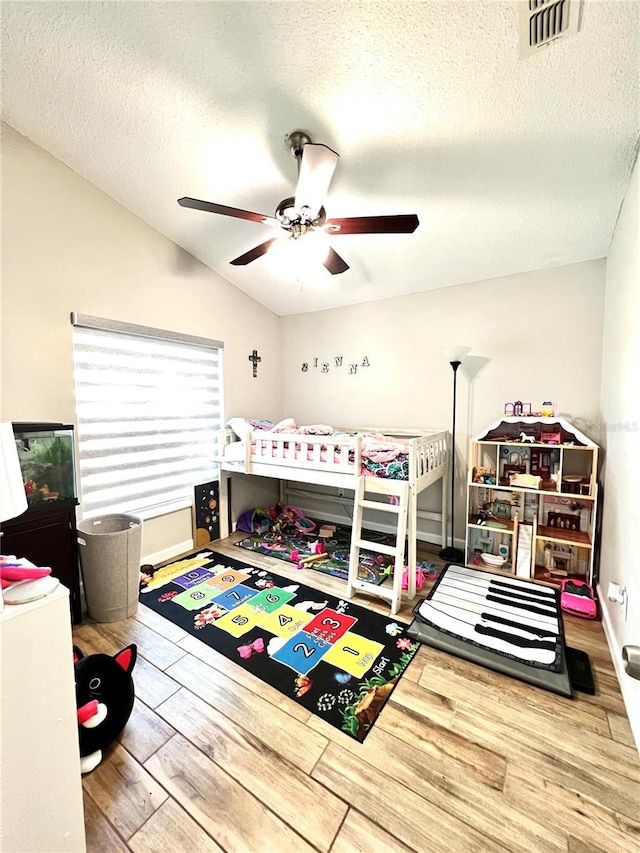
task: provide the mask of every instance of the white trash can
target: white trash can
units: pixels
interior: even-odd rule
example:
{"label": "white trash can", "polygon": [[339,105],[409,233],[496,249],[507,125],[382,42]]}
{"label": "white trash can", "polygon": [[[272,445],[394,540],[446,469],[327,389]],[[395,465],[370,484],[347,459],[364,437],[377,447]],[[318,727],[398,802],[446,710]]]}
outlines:
{"label": "white trash can", "polygon": [[115,514],[95,517],[79,522],[78,527],[78,541],[85,596],[89,615],[98,622],[112,622],[121,620],[136,614],[138,604],[141,552],[142,520],[136,516],[125,514]]}

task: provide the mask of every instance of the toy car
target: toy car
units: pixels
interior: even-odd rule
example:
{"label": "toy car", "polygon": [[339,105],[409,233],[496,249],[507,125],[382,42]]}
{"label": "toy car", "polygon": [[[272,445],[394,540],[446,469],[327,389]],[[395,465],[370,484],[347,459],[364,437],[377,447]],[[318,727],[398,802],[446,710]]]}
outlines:
{"label": "toy car", "polygon": [[561,608],[566,612],[584,618],[595,618],[597,614],[597,608],[594,593],[592,587],[587,583],[578,579],[572,578],[567,578],[561,582],[560,603]]}

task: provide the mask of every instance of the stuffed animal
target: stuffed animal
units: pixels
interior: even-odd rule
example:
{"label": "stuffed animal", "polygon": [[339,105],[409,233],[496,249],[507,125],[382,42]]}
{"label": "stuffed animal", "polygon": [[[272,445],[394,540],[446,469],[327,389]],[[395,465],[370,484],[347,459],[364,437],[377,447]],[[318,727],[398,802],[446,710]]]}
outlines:
{"label": "stuffed animal", "polygon": [[103,751],[123,730],[132,712],[134,701],[134,683],[131,675],[137,656],[137,646],[132,644],[114,655],[96,654],[85,656],[79,648],[74,646],[74,655],[77,711],[79,732],[81,767],[82,774],[91,772],[103,759]]}

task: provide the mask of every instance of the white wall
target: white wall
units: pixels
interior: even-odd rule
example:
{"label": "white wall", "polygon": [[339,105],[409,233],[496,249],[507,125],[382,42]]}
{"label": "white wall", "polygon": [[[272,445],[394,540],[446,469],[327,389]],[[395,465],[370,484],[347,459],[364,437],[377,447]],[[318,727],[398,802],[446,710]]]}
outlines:
{"label": "white wall", "polygon": [[[461,542],[464,536],[464,488],[467,439],[501,415],[505,401],[523,400],[539,408],[544,400],[556,401],[561,412],[593,422],[599,422],[602,324],[605,271],[604,259],[305,315],[283,317],[283,415],[295,417],[300,424],[321,422],[342,426],[451,427],[452,372],[441,351],[452,344],[469,346],[476,366],[487,360],[470,384],[461,369],[458,373],[456,530]],[[439,510],[439,494],[421,499],[423,508]],[[365,356],[371,365],[349,375],[347,364],[361,364]],[[343,357],[343,366],[335,366],[335,357]],[[323,361],[329,365],[328,373],[322,373]]]}
{"label": "white wall", "polygon": [[[622,671],[621,648],[627,644],[640,645],[640,581],[638,529],[640,525],[639,483],[640,471],[640,396],[637,391],[640,362],[640,164],[636,163],[630,185],[620,214],[607,264],[602,383],[602,415],[603,437],[606,443],[601,555],[600,589],[605,627],[637,744],[640,750],[640,681],[634,681]],[[627,588],[628,607],[626,622],[620,606],[606,599],[608,582],[615,582]]]}
{"label": "white wall", "polygon": [[[0,372],[0,420],[75,422],[75,412],[70,313],[74,311],[223,340],[224,344],[226,416],[245,414],[247,398],[263,417],[279,418],[281,407],[281,379],[280,319],[181,250],[151,227],[4,123],[2,127],[2,250]],[[144,523],[143,553],[161,553],[191,539],[191,514],[186,510]],[[258,378],[253,378],[249,354],[256,347],[262,357]]]}

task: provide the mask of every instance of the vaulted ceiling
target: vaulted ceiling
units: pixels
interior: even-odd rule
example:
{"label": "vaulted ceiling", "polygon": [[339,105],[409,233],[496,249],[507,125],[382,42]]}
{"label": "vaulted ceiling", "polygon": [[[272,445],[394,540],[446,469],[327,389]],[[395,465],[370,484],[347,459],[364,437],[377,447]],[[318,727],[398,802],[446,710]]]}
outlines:
{"label": "vaulted ceiling", "polygon": [[[208,266],[279,315],[307,312],[606,256],[635,155],[639,130],[639,3],[635,0],[583,0],[579,33],[556,41],[526,59],[520,58],[517,1],[448,0],[373,2],[309,0],[305,2],[37,2],[2,0],[2,94],[3,119]],[[294,192],[298,169],[285,140],[296,128],[341,154],[326,203],[328,217],[416,213],[421,223],[414,234],[340,235],[330,241],[351,268],[332,277],[318,264],[312,272],[275,267],[269,254],[242,268],[228,262],[272,235],[267,225],[181,208],[176,199],[188,195],[273,216],[277,203]]]}

